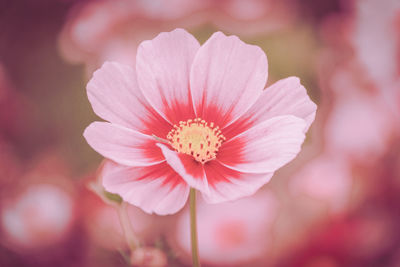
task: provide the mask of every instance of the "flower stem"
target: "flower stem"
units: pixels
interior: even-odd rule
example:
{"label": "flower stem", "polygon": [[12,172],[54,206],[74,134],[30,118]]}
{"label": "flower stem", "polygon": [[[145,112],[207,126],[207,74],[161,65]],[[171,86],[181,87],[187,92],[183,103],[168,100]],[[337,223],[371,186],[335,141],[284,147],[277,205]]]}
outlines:
{"label": "flower stem", "polygon": [[196,222],[196,191],[194,188],[190,188],[190,218],[191,238],[192,258],[192,266],[196,267],[200,267],[199,255],[198,250],[197,227]]}
{"label": "flower stem", "polygon": [[136,248],[140,246],[139,240],[137,239],[135,234],[130,223],[129,217],[127,212],[127,208],[128,204],[124,202],[122,202],[120,206],[116,209],[118,209],[118,213],[121,225],[124,235],[125,238],[131,252],[133,252]]}

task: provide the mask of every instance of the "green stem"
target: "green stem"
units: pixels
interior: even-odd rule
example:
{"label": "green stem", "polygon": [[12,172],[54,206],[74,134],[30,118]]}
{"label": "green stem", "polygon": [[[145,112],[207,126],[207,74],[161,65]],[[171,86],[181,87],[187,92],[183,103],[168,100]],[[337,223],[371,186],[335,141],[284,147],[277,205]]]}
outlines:
{"label": "green stem", "polygon": [[190,218],[191,238],[192,258],[192,266],[196,267],[200,267],[199,255],[198,250],[197,227],[196,222],[196,190],[192,187],[190,190]]}

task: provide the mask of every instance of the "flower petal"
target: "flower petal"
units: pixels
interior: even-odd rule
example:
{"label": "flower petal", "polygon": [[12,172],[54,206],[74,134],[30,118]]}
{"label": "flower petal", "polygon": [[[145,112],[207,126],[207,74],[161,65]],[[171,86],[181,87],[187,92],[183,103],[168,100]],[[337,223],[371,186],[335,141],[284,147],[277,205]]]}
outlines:
{"label": "flower petal", "polygon": [[171,127],[169,123],[162,119],[146,100],[141,92],[137,83],[135,70],[128,66],[114,62],[105,62],[101,68],[94,73],[92,78],[87,85],[87,94],[94,111],[97,115],[106,120],[147,134],[155,134],[158,136],[165,136]]}
{"label": "flower petal", "polygon": [[245,173],[237,171],[222,165],[219,161],[214,160],[205,164],[205,171],[209,185],[210,190],[209,193],[203,193],[203,198],[209,203],[216,203],[233,200],[254,194],[257,190],[269,181],[273,175],[273,173],[263,173],[259,174]]}
{"label": "flower petal", "polygon": [[222,32],[217,32],[200,48],[194,60],[190,76],[190,86],[194,105],[197,116],[209,122],[213,122],[221,128],[223,128],[231,123],[238,118],[251,107],[262,93],[267,80],[268,72],[268,65],[266,55],[259,47],[246,44],[235,36],[225,36]]}
{"label": "flower petal", "polygon": [[202,192],[209,193],[208,183],[204,171],[203,164],[196,161],[191,156],[181,153],[176,152],[170,149],[166,146],[162,144],[158,143],[157,145],[161,148],[163,154],[168,164],[187,182],[189,186],[194,188]]}
{"label": "flower petal", "polygon": [[152,40],[142,42],[138,49],[136,67],[138,75],[138,81],[141,89],[148,102],[166,119],[173,124],[177,124],[180,121],[194,118],[194,114],[189,86],[189,76],[192,63],[195,56],[200,46],[197,40],[190,34],[181,28],[168,33],[162,33]]}
{"label": "flower petal", "polygon": [[105,157],[123,165],[134,166],[147,166],[156,164],[164,161],[164,157],[155,144],[156,142],[153,137],[135,131],[122,126],[105,122],[94,122],[87,127],[84,133],[84,136],[91,147]]}
{"label": "flower petal", "polygon": [[139,207],[148,213],[155,213],[160,215],[173,214],[180,210],[186,203],[189,193],[189,187],[183,179],[175,172],[170,167],[166,162],[146,167],[129,167],[117,164],[111,161],[107,161],[104,166],[101,173],[104,187],[108,192],[119,194],[123,199],[131,204]]}
{"label": "flower petal", "polygon": [[225,129],[224,133],[225,137],[229,138],[241,133],[249,128],[269,119],[276,116],[287,115],[292,115],[304,119],[306,123],[306,127],[303,132],[306,132],[315,118],[317,106],[310,99],[305,88],[300,84],[300,80],[296,77],[290,77],[278,81],[266,89],[261,96],[256,102],[244,115],[231,125]]}
{"label": "flower petal", "polygon": [[295,116],[288,115],[275,117],[265,121],[253,127],[239,135],[223,143],[217,155],[219,161],[230,168],[241,172],[252,173],[262,173],[273,172],[293,159],[299,152],[305,137],[304,133],[305,121]]}

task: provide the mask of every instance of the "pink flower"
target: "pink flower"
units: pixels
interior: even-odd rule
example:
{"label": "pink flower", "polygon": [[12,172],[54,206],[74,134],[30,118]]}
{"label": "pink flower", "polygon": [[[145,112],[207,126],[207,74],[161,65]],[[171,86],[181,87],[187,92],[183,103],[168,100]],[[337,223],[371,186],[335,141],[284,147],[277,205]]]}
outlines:
{"label": "pink flower", "polygon": [[294,158],[299,152],[306,131],[314,119],[316,108],[297,78],[291,77],[280,81],[263,91],[267,78],[267,58],[259,47],[245,44],[234,36],[228,37],[218,31],[201,47],[194,37],[181,28],[168,33],[162,33],[152,40],[143,42],[139,47],[136,60],[136,69],[116,63],[105,63],[94,75],[87,87],[89,99],[96,114],[110,122],[94,122],[85,131],[84,135],[90,145],[98,152],[110,160],[105,165],[102,174],[104,189],[121,195],[124,200],[149,212],[168,214],[176,212],[182,208],[186,201],[191,187],[201,191],[207,202],[214,203],[237,199],[252,194],[270,180],[274,172]]}

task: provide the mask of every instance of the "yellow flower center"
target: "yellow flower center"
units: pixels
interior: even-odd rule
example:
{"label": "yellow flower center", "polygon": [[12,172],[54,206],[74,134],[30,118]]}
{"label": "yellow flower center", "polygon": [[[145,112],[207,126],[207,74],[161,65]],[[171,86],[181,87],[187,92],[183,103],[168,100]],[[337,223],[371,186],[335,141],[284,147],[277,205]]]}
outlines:
{"label": "yellow flower center", "polygon": [[198,162],[203,163],[215,159],[219,148],[226,138],[221,133],[218,126],[215,126],[212,122],[209,124],[205,121],[199,118],[194,119],[190,119],[186,121],[180,121],[178,125],[174,125],[173,129],[168,133],[167,138],[171,146],[178,152],[190,155]]}

